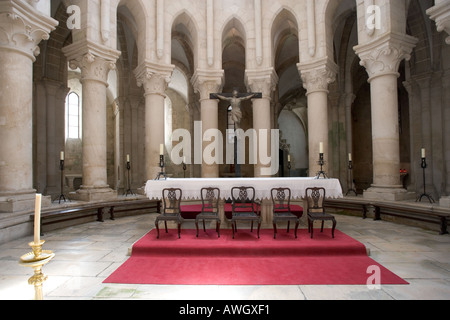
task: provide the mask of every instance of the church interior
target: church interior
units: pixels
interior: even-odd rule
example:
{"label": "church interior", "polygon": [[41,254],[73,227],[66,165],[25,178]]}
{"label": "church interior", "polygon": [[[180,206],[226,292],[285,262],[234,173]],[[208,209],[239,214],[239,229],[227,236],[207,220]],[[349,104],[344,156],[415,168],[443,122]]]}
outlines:
{"label": "church interior", "polygon": [[[163,170],[170,179],[313,178],[322,169],[342,186],[342,199],[330,199],[330,211],[348,213],[338,217],[338,226],[354,235],[361,228],[360,236],[370,242],[371,235],[387,238],[395,246],[394,234],[405,235],[411,231],[420,239],[431,237],[436,244],[431,251],[439,258],[440,277],[445,285],[438,286],[438,298],[450,298],[450,267],[447,226],[450,220],[450,0],[204,0],[200,1],[178,0],[1,0],[0,9],[0,249],[33,236],[36,194],[42,194],[42,211],[56,218],[48,232],[58,239],[65,231],[80,233],[103,218],[97,209],[101,203],[110,202],[125,207],[121,219],[103,222],[114,232],[130,229],[124,222],[134,225],[133,242],[154,226],[157,208],[153,206],[149,225],[145,186]],[[227,144],[236,147],[238,142],[233,133],[237,125],[230,102],[211,98],[211,94],[230,94],[235,90],[241,94],[258,93],[260,98],[241,100],[238,126],[244,131],[276,131],[280,140],[268,139],[270,157],[277,166],[276,175],[261,174],[267,166],[261,155],[251,156],[252,140],[244,138],[245,160],[241,163],[227,154]],[[194,141],[199,134],[201,139],[208,129],[216,130],[226,142],[221,144]],[[384,228],[360,219],[362,210],[390,222]],[[198,151],[206,152],[213,144],[215,156],[224,160],[212,163],[197,155]],[[89,217],[72,219],[70,211],[88,208],[95,210]],[[176,137],[175,132],[185,132],[192,138],[189,144]],[[179,154],[178,143],[188,146]],[[399,298],[411,298],[403,291]],[[182,163],[174,158],[175,153],[183,159]],[[162,155],[165,167],[159,166]]]}

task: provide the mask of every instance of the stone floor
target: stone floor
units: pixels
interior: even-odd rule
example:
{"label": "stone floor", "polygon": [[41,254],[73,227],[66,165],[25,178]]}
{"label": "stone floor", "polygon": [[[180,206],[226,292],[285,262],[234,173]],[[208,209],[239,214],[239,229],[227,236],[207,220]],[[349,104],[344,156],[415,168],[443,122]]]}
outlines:
{"label": "stone floor", "polygon": [[[365,244],[370,250],[372,258],[409,282],[410,286],[383,286],[379,289],[371,290],[366,286],[203,286],[121,285],[103,284],[101,283],[125,261],[130,247],[153,227],[156,214],[131,217],[121,218],[115,221],[95,222],[56,231],[50,232],[43,237],[46,241],[44,249],[54,251],[57,257],[44,268],[44,273],[49,276],[44,286],[45,299],[50,300],[132,299],[149,300],[325,300],[414,300],[431,299],[450,300],[450,235],[439,236],[436,232],[382,221],[364,220],[358,217],[337,215],[339,229]],[[21,256],[31,251],[27,244],[33,239],[31,237],[7,243],[0,246],[0,300],[31,300],[34,296],[34,289],[27,283],[32,271],[19,265],[18,261]]]}

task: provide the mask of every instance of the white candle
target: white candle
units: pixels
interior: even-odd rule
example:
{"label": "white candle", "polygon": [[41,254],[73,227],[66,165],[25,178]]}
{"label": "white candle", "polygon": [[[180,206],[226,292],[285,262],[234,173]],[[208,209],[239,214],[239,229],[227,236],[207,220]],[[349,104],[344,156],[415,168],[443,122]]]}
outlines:
{"label": "white candle", "polygon": [[186,164],[186,157],[184,155],[183,159],[183,163]]}
{"label": "white candle", "polygon": [[288,155],[288,162],[291,162],[291,155]]}
{"label": "white candle", "polygon": [[422,158],[425,159],[426,157],[426,149],[424,148],[420,151],[422,151]]}
{"label": "white candle", "polygon": [[65,160],[65,156],[64,152],[61,152],[60,155],[60,160],[64,161]]}
{"label": "white candle", "polygon": [[353,154],[349,153],[349,162],[353,161],[352,160],[352,155]]}
{"label": "white candle", "polygon": [[324,154],[324,149],[323,142],[321,142],[320,145],[320,154]]}
{"label": "white candle", "polygon": [[164,146],[162,143],[160,146],[160,154],[161,156],[164,155]]}
{"label": "white candle", "polygon": [[39,244],[40,242],[40,224],[41,210],[42,196],[41,194],[37,194],[36,196],[35,207],[35,211],[34,230],[34,242],[35,244]]}
{"label": "white candle", "polygon": [[130,156],[128,153],[127,158],[127,162],[130,163]]}

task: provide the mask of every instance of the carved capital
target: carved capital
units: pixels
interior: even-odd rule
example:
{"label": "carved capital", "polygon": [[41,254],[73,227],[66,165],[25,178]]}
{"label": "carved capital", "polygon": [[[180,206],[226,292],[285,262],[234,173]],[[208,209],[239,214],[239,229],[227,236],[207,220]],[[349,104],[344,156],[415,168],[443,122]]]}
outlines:
{"label": "carved capital", "polygon": [[338,71],[337,65],[333,62],[326,58],[317,61],[313,63],[305,64],[297,64],[302,79],[304,88],[307,90],[307,94],[310,94],[314,92],[324,92],[328,93],[328,85],[336,81],[336,75]]}
{"label": "carved capital", "polygon": [[[437,27],[437,31],[440,32],[445,31],[450,35],[450,2],[448,1],[443,1],[440,3],[438,3],[433,7],[427,10],[426,12],[430,17],[430,18],[436,22]],[[446,39],[446,43],[450,45],[450,36],[447,36]]]}
{"label": "carved capital", "polygon": [[115,64],[121,53],[110,48],[92,42],[88,40],[83,40],[63,48],[64,53],[68,59],[70,68],[74,69],[79,68],[81,69],[81,81],[92,80],[101,82],[107,85],[109,71],[115,70],[116,66]]}
{"label": "carved capital", "polygon": [[272,93],[276,90],[279,80],[278,76],[273,68],[261,70],[246,70],[246,85],[249,91],[257,93],[261,92],[264,98],[271,99]]}
{"label": "carved capital", "polygon": [[34,62],[36,56],[40,55],[39,43],[43,40],[48,40],[50,32],[54,30],[58,23],[56,20],[38,13],[29,5],[20,1],[1,1],[0,6],[0,48],[4,48],[16,51],[26,55]]}
{"label": "carved capital", "polygon": [[359,45],[354,48],[361,60],[360,64],[365,67],[369,77],[369,81],[378,76],[393,74],[399,76],[398,71],[400,63],[405,58],[408,62],[411,57],[410,55],[417,42],[417,39],[403,34],[390,33],[368,44]]}
{"label": "carved capital", "polygon": [[168,66],[155,65],[147,62],[142,64],[134,71],[137,81],[138,87],[143,87],[146,95],[157,94],[164,96],[168,86],[171,80],[172,73],[174,68],[172,65]]}
{"label": "carved capital", "polygon": [[197,70],[193,77],[191,81],[194,88],[194,91],[200,95],[200,100],[209,100],[210,94],[214,93],[218,93],[222,91],[224,83],[224,71],[222,70],[213,71],[201,70]]}
{"label": "carved capital", "polygon": [[90,52],[76,59],[70,60],[69,65],[71,69],[81,68],[81,82],[88,80],[98,81],[103,83],[107,86],[108,75],[111,70],[116,70],[115,62],[108,60],[102,57],[96,56]]}

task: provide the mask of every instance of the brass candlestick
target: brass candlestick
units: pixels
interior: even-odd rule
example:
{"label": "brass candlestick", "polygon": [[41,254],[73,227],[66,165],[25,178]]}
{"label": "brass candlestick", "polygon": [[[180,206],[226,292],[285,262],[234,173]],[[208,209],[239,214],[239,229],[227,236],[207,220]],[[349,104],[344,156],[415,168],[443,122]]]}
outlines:
{"label": "brass candlestick", "polygon": [[51,251],[43,250],[43,245],[46,241],[41,241],[37,243],[32,242],[28,244],[32,247],[33,252],[29,253],[25,255],[20,258],[19,264],[25,267],[30,267],[34,269],[34,274],[28,281],[29,285],[34,285],[35,291],[35,300],[44,300],[43,291],[43,286],[44,282],[48,279],[48,276],[44,275],[42,271],[43,266],[50,262],[56,255]]}

